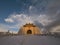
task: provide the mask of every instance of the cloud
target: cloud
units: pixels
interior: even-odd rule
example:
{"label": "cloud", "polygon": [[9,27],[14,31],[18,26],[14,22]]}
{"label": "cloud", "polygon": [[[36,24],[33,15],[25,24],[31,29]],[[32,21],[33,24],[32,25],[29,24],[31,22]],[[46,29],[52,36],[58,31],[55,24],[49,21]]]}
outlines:
{"label": "cloud", "polygon": [[50,32],[60,32],[60,26],[56,26],[52,28],[51,28]]}
{"label": "cloud", "polygon": [[38,17],[37,15],[35,16],[30,17],[32,18],[32,21],[39,23],[40,23],[44,26],[50,25],[52,23],[57,19],[51,19],[51,17],[47,15],[43,15],[41,13]]}
{"label": "cloud", "polygon": [[30,19],[32,18],[24,14],[14,14],[12,15],[11,15],[7,18],[4,20],[7,22],[12,22],[10,23],[15,22],[24,23],[28,23],[28,22],[32,23],[34,22]]}
{"label": "cloud", "polygon": [[8,18],[4,20],[7,22],[14,22],[12,19]]}
{"label": "cloud", "polygon": [[[29,3],[26,4],[26,2],[23,3],[26,5],[26,7],[25,6],[23,6],[24,7],[24,9],[27,8],[25,11],[27,12],[27,14],[12,14],[8,17],[6,19],[4,19],[6,22],[14,23],[14,25],[11,26],[10,28],[16,28],[16,27],[18,28],[19,27],[20,28],[20,26],[22,26],[24,24],[28,22],[35,23],[37,25],[43,27],[43,29],[47,30],[47,31],[50,31],[51,28],[54,28],[55,26],[60,25],[60,0],[31,0],[31,1],[29,0],[29,1],[26,1],[29,2]],[[19,0],[17,0],[18,2]],[[30,2],[29,1],[30,1]],[[28,12],[27,11],[28,11]]]}
{"label": "cloud", "polygon": [[[5,24],[3,24],[2,23],[0,24],[0,32],[8,32],[8,29],[10,33],[14,33],[17,34],[18,31],[16,31],[10,28],[13,28],[13,27],[10,26]],[[16,28],[14,27],[14,28]]]}
{"label": "cloud", "polygon": [[54,23],[54,19],[51,19],[49,16],[45,15],[40,15],[38,19],[39,22],[44,26],[51,24],[53,21]]}
{"label": "cloud", "polygon": [[[30,16],[23,14],[14,14],[16,15],[12,14],[14,15],[9,15],[11,16],[7,18],[6,17],[5,21],[8,22],[12,23],[15,22],[13,23],[21,24],[30,23],[34,23],[36,21],[40,23],[44,26],[45,26],[53,22],[54,20],[55,19],[50,19],[50,17],[46,15],[40,15],[36,17],[37,16]],[[13,22],[12,22],[10,21],[13,20]],[[9,20],[8,19],[11,19],[11,20]],[[38,18],[37,19],[37,17],[38,17]],[[6,20],[7,19],[7,20],[7,21]]]}
{"label": "cloud", "polygon": [[8,27],[7,29],[6,25],[2,24],[0,24],[0,32],[7,32],[8,31]]}
{"label": "cloud", "polygon": [[[9,16],[5,19],[4,19],[6,23],[9,23],[9,29],[12,30],[18,31],[22,25],[26,24],[27,23],[34,23],[34,22],[31,18],[31,17],[25,14],[12,14]],[[12,20],[13,22],[10,21]],[[9,20],[10,18],[11,20]],[[7,21],[6,22],[6,20],[7,20]],[[11,25],[10,26],[10,24],[11,24]]]}
{"label": "cloud", "polygon": [[29,9],[30,10],[34,7],[32,6],[30,6]]}
{"label": "cloud", "polygon": [[[4,19],[6,22],[7,23],[11,22],[9,23],[13,24],[9,26],[9,29],[13,30],[11,29],[13,29],[18,31],[20,28],[22,26],[27,23],[33,23],[42,28],[44,26],[46,26],[50,24],[55,20],[53,19],[54,20],[50,19],[50,17],[46,15],[33,16],[29,15],[29,16],[25,14],[13,14],[9,16],[5,19],[12,19],[14,21],[12,22],[8,21],[10,20],[7,21]],[[38,18],[37,19],[37,17],[38,17]]]}

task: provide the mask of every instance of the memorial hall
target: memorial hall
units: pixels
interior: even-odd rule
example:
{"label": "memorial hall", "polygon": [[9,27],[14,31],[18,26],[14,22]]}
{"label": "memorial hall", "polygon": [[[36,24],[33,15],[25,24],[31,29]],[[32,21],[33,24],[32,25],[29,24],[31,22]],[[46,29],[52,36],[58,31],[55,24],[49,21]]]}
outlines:
{"label": "memorial hall", "polygon": [[41,29],[35,25],[31,23],[28,23],[24,25],[19,29],[18,34],[21,35],[29,35],[29,34],[33,35],[38,34],[42,34]]}

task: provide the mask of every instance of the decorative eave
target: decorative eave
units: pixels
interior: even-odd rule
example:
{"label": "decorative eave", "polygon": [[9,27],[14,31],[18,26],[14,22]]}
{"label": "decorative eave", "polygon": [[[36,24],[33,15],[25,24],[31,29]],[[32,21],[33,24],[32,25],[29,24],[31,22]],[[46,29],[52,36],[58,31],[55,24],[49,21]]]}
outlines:
{"label": "decorative eave", "polygon": [[34,24],[30,23],[26,23],[26,24],[22,26],[24,27],[36,27]]}

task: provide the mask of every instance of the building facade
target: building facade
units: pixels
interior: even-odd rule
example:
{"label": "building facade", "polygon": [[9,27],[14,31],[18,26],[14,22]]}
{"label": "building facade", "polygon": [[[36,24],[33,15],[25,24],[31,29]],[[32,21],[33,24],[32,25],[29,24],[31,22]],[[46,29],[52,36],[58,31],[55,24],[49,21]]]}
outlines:
{"label": "building facade", "polygon": [[41,34],[42,33],[40,29],[41,28],[39,28],[33,24],[31,24],[29,23],[24,25],[19,29],[18,34],[23,35],[33,34],[33,35],[37,34]]}

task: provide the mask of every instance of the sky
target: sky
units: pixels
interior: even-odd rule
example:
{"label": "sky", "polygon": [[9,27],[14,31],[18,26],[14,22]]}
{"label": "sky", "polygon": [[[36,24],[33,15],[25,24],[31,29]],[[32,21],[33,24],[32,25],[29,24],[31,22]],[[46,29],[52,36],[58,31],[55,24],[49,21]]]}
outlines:
{"label": "sky", "polygon": [[60,31],[60,0],[0,0],[0,31],[7,31],[8,30],[18,32],[18,31],[22,25],[26,24],[27,23],[32,23],[36,25],[40,28],[41,28],[41,31],[46,31],[44,32],[49,31],[53,32],[56,31]]}

